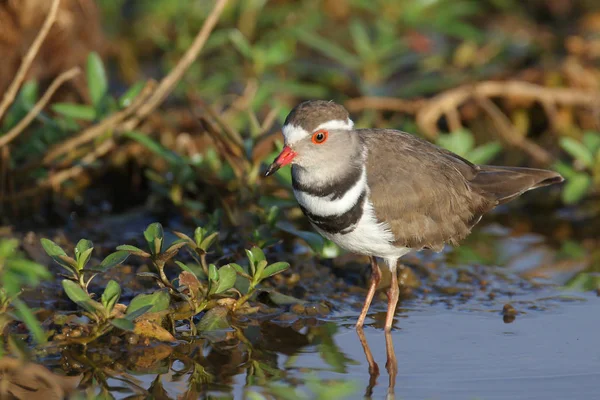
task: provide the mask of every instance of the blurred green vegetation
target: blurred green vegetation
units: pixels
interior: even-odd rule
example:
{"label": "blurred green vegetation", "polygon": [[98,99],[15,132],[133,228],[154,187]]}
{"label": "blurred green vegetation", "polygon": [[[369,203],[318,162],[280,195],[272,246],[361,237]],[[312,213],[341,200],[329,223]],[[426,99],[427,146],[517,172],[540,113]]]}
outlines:
{"label": "blurred green vegetation", "polygon": [[[292,197],[289,168],[277,172],[275,181],[262,181],[261,173],[282,147],[279,126],[292,107],[304,99],[332,99],[346,105],[359,127],[396,128],[420,135],[474,162],[554,168],[566,178],[566,184],[523,199],[523,231],[537,230],[552,237],[558,249],[555,261],[577,269],[563,287],[585,291],[598,290],[598,234],[600,179],[600,125],[597,102],[600,85],[600,7],[597,1],[425,0],[231,0],[199,55],[162,106],[134,123],[108,124],[122,115],[177,66],[211,12],[216,1],[128,0],[97,0],[85,16],[103,25],[102,47],[66,47],[66,52],[85,52],[81,77],[61,89],[14,141],[0,146],[0,222],[20,227],[72,226],[89,216],[104,216],[144,205],[156,220],[180,219],[188,226],[202,226],[189,235],[176,231],[168,246],[161,223],[147,225],[142,246],[122,245],[102,260],[93,259],[94,245],[86,238],[67,248],[45,238],[41,243],[47,254],[63,268],[62,291],[79,309],[47,318],[43,328],[40,313],[26,305],[22,291],[37,287],[51,273],[19,252],[17,239],[0,239],[0,333],[20,336],[23,322],[37,344],[51,337],[69,344],[107,343],[117,336],[133,340],[136,334],[166,341],[225,331],[246,345],[248,382],[260,385],[248,398],[309,398],[292,384],[267,385],[267,377],[281,378],[282,372],[244,336],[238,322],[259,311],[268,316],[269,306],[305,308],[305,301],[274,290],[269,282],[281,280],[292,254],[309,250],[324,260],[341,255],[340,248],[311,231]],[[6,115],[0,117],[0,139],[17,128],[48,88],[48,76],[33,70]],[[498,265],[505,251],[498,239],[482,236],[449,254],[446,261],[464,265]],[[328,329],[315,329],[304,341],[323,346],[324,361],[338,373],[350,362],[336,347]],[[149,278],[157,286],[149,293],[110,274],[130,256],[143,264],[138,276]],[[199,363],[183,356],[191,393],[216,377]],[[350,390],[342,383],[305,379],[317,398],[341,398]],[[524,83],[514,91],[499,91],[483,99],[471,89],[486,81]],[[109,393],[107,378],[99,368],[86,377]],[[554,227],[527,225],[536,213],[558,221]],[[452,102],[461,88],[469,96],[464,102]],[[160,395],[164,390],[158,377],[151,389]],[[422,111],[428,108],[436,117],[424,122]],[[88,289],[104,276],[101,288]],[[299,275],[285,276],[294,286]],[[93,366],[96,361],[76,359],[80,363]],[[55,57],[71,58],[57,51]]]}

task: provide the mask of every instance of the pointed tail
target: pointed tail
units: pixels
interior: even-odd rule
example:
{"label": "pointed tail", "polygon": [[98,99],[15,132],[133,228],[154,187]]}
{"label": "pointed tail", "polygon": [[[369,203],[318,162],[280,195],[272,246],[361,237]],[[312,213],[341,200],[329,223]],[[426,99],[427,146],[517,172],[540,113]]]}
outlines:
{"label": "pointed tail", "polygon": [[561,175],[553,171],[529,168],[492,166],[482,165],[477,175],[470,182],[473,189],[478,191],[488,197],[494,198],[499,204],[503,204],[519,196],[529,190],[561,182],[564,180]]}

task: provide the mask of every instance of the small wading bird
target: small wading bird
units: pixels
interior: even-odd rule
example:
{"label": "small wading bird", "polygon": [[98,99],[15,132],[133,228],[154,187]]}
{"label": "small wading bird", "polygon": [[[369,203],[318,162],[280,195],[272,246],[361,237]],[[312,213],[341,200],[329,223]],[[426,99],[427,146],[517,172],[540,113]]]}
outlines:
{"label": "small wading bird", "polygon": [[320,101],[307,101],[296,106],[288,115],[283,126],[284,148],[265,173],[267,177],[286,164],[292,164],[292,180],[294,194],[303,212],[317,231],[322,235],[348,251],[369,256],[371,261],[371,281],[367,296],[356,326],[362,327],[381,275],[376,258],[383,258],[391,272],[392,280],[388,293],[388,309],[385,324],[386,331],[391,330],[399,293],[397,270],[399,258],[411,251],[426,249],[441,251],[445,244],[455,245],[469,234],[474,225],[478,223],[484,213],[519,196],[529,190],[564,181],[557,172],[538,169],[477,165],[451,152],[404,132],[388,129],[355,129],[346,109],[334,102]]}

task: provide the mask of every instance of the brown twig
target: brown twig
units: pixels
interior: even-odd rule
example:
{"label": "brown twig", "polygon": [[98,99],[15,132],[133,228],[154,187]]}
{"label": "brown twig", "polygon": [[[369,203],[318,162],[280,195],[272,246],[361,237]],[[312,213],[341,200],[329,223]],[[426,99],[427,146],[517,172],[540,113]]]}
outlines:
{"label": "brown twig", "polygon": [[194,102],[202,107],[213,120],[220,126],[227,137],[239,147],[237,156],[241,155],[242,150],[244,145],[243,143],[243,139],[240,134],[223,119],[212,107],[212,106],[206,103],[197,96],[194,97]]}
{"label": "brown twig", "polygon": [[30,67],[47,35],[56,19],[59,6],[61,0],[53,0],[49,13],[43,25],[34,41],[23,59],[18,71],[10,86],[4,95],[2,101],[0,104],[0,120],[1,120],[6,111],[14,101]]}
{"label": "brown twig", "polygon": [[407,100],[387,97],[361,97],[347,100],[344,106],[351,112],[358,112],[366,109],[382,111],[391,111],[409,114],[414,114],[425,104],[426,100],[422,99]]}
{"label": "brown twig", "polygon": [[56,77],[42,97],[40,99],[28,113],[19,123],[3,136],[0,136],[0,148],[6,145],[16,138],[31,123],[47,104],[51,99],[54,94],[62,84],[80,74],[81,72],[80,68],[76,67],[64,72],[57,77]]}
{"label": "brown twig", "polygon": [[261,127],[261,132],[259,133],[263,134],[267,133],[273,126],[276,120],[277,116],[279,112],[279,107],[275,106],[277,107],[272,108],[269,112],[264,119],[262,124]]}
{"label": "brown twig", "polygon": [[[533,100],[538,101],[542,104],[557,104],[579,106],[597,107],[600,103],[600,96],[597,92],[568,88],[549,88],[521,81],[487,81],[472,85],[461,86],[442,93],[432,98],[418,110],[416,118],[418,124],[424,134],[431,139],[435,139],[438,135],[437,123],[439,119],[451,109],[456,109],[465,102],[475,97],[485,98],[498,97],[515,97],[521,99]],[[546,105],[545,109],[550,110]]]}
{"label": "brown twig", "polygon": [[148,99],[155,86],[155,81],[148,81],[140,93],[132,102],[128,107],[118,112],[103,120],[99,123],[86,129],[76,136],[63,143],[60,144],[46,154],[42,160],[43,165],[47,165],[61,156],[90,141],[96,138],[109,130],[114,128],[130,116],[134,114],[137,109]]}
{"label": "brown twig", "polygon": [[201,51],[210,34],[216,25],[225,6],[229,0],[217,0],[216,4],[204,23],[201,29],[191,45],[175,67],[171,71],[160,83],[156,90],[144,105],[137,112],[134,120],[130,124],[136,125],[162,103],[164,99],[168,96],[175,86],[181,79],[184,74],[195,60]]}
{"label": "brown twig", "polygon": [[241,179],[246,168],[241,164],[245,164],[245,160],[244,160],[236,154],[235,148],[220,132],[213,122],[204,117],[200,116],[199,120],[202,124],[209,135],[218,151],[227,161],[231,166],[237,178]]}
{"label": "brown twig", "polygon": [[477,99],[481,107],[489,116],[496,126],[500,137],[508,144],[521,149],[528,154],[538,163],[544,165],[550,164],[553,159],[552,155],[540,146],[529,140],[524,136],[519,134],[507,116],[487,97],[478,96]]}

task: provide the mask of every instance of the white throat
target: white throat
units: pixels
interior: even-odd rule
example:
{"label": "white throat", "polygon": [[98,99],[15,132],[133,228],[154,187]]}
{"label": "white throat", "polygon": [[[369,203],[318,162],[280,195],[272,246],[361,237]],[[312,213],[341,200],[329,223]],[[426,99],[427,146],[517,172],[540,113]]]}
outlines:
{"label": "white throat", "polygon": [[[290,146],[299,141],[307,137],[312,134],[301,127],[294,125],[286,125],[282,127],[282,132],[284,136],[285,144]],[[316,131],[321,129],[330,130],[349,130],[353,128],[354,124],[352,120],[348,118],[347,120],[331,120],[321,124],[313,130]]]}

